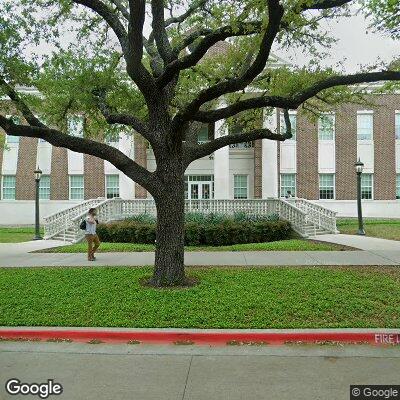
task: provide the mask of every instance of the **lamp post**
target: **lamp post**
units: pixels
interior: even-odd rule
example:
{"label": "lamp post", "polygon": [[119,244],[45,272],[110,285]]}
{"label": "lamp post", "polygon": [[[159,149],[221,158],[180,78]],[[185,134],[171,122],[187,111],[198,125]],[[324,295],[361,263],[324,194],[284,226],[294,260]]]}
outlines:
{"label": "lamp post", "polygon": [[358,160],[355,164],[357,176],[357,200],[358,222],[358,235],[365,235],[365,233],[363,225],[362,210],[361,195],[361,176],[363,171],[364,165],[360,160],[359,158]]}
{"label": "lamp post", "polygon": [[39,209],[39,186],[42,173],[38,166],[37,168],[34,172],[35,176],[36,187],[35,198],[35,235],[34,240],[42,240],[42,238],[40,235],[40,230]]}

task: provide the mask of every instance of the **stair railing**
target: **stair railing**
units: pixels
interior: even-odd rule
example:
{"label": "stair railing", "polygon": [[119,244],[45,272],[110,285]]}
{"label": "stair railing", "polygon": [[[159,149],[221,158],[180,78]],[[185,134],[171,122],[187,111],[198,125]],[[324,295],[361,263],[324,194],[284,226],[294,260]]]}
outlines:
{"label": "stair railing", "polygon": [[303,211],[307,214],[307,222],[313,224],[315,229],[315,234],[317,229],[323,229],[328,231],[332,233],[338,233],[336,222],[337,222],[337,212],[331,210],[305,199],[301,198],[292,198],[286,200],[298,208]]}
{"label": "stair railing", "polygon": [[[322,228],[331,232],[337,232],[336,225],[336,213],[332,211],[303,199],[283,199],[271,198],[269,199],[250,199],[226,200],[222,199],[190,200],[185,200],[185,212],[218,213],[232,214],[236,212],[245,212],[262,215],[269,215],[276,214],[281,218],[289,221],[296,232],[303,236],[307,236],[306,228],[307,224],[312,224],[316,235],[317,229]],[[99,198],[85,201],[80,204],[45,217],[45,235],[46,239],[62,234],[65,242],[68,234],[74,236],[74,242],[80,241],[85,233],[79,229],[80,220],[87,215],[88,208],[95,207],[97,211],[100,222],[108,222],[142,214],[156,215],[156,206],[153,199],[140,199],[128,200],[117,198],[109,199]]]}

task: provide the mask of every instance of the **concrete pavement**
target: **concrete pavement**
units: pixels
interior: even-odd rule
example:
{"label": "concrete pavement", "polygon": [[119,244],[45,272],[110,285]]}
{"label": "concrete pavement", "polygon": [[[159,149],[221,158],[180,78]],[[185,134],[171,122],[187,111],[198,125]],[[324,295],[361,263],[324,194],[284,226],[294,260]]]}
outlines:
{"label": "concrete pavement", "polygon": [[28,383],[41,383],[50,378],[63,385],[63,395],[49,397],[64,400],[107,400],[111,399],[170,400],[252,400],[273,399],[288,400],[331,399],[340,400],[349,399],[349,388],[351,384],[399,384],[400,353],[397,348],[378,348],[363,346],[261,346],[229,346],[220,348],[200,346],[96,345],[69,343],[28,343],[2,342],[0,346],[0,399],[22,399],[28,396],[11,396],[5,393],[5,382],[12,377]]}
{"label": "concrete pavement", "polygon": [[357,235],[339,234],[326,234],[312,237],[315,240],[338,244],[353,247],[361,250],[372,251],[400,251],[400,240],[390,240],[379,238],[364,236]]}
{"label": "concrete pavement", "polygon": [[[185,257],[185,265],[190,266],[262,266],[269,265],[274,266],[297,265],[301,266],[306,265],[316,266],[333,265],[352,265],[356,266],[373,265],[389,265],[400,266],[400,251],[303,251],[256,251],[252,252],[186,252]],[[79,253],[72,254],[62,253],[16,253],[6,255],[0,252],[0,267],[28,267],[97,266],[137,266],[152,265],[154,261],[154,252],[141,252],[117,253],[96,253],[97,260],[93,262],[87,261],[85,254]]]}
{"label": "concrete pavement", "polygon": [[[313,266],[336,265],[352,265],[356,266],[371,265],[400,265],[400,242],[364,237],[351,240],[354,235],[321,235],[318,239],[354,246],[355,242],[366,240],[373,248],[369,250],[347,251],[257,251],[235,252],[222,251],[204,252],[185,252],[185,265],[190,266],[260,266],[309,265]],[[43,266],[47,267],[68,266],[135,266],[152,265],[154,261],[154,252],[122,252],[98,253],[96,262],[87,261],[85,253],[30,253],[34,251],[64,245],[62,241],[49,241],[36,241],[21,243],[8,243],[0,244],[0,267],[38,267]]]}

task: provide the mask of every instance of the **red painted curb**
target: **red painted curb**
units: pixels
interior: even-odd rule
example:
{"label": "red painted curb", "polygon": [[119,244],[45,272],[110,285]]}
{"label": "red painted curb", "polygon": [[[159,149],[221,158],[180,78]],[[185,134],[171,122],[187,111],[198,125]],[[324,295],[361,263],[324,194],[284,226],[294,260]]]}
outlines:
{"label": "red painted curb", "polygon": [[290,343],[329,343],[385,345],[400,345],[400,333],[343,332],[287,332],[279,333],[257,332],[212,332],[168,331],[126,331],[62,330],[53,329],[49,330],[33,329],[0,329],[0,340],[16,340],[67,341],[86,342],[95,341],[107,343],[121,343],[136,342],[152,344],[189,344],[208,345],[251,344],[263,344],[280,345]]}

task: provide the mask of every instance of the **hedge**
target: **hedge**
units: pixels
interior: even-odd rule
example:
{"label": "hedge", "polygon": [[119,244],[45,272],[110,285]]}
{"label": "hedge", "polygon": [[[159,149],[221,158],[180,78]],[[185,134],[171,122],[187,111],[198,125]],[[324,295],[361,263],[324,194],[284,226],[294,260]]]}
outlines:
{"label": "hedge", "polygon": [[[253,222],[239,222],[232,219],[226,219],[220,222],[206,224],[197,222],[185,222],[185,245],[192,245],[190,246],[203,245],[219,246],[246,243],[256,243],[274,241],[288,239],[291,232],[290,222],[280,220]],[[105,224],[99,224],[97,231],[101,240],[106,242],[135,243],[151,244],[155,242],[156,238],[156,227],[155,223],[130,220],[131,221],[122,221]]]}

